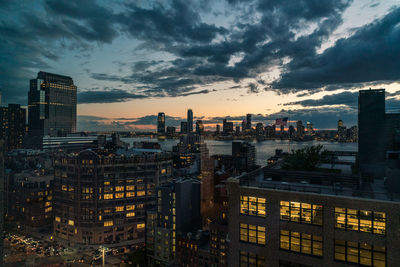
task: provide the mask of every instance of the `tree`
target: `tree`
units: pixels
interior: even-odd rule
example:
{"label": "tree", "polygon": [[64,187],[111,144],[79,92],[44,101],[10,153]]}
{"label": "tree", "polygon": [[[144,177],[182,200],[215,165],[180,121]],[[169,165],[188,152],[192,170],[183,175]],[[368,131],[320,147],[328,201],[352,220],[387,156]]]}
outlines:
{"label": "tree", "polygon": [[329,161],[330,155],[327,150],[322,150],[324,146],[320,145],[315,146],[309,146],[299,149],[292,151],[292,153],[285,157],[282,167],[283,169],[294,170],[301,170],[308,171],[315,170],[317,165],[323,162]]}

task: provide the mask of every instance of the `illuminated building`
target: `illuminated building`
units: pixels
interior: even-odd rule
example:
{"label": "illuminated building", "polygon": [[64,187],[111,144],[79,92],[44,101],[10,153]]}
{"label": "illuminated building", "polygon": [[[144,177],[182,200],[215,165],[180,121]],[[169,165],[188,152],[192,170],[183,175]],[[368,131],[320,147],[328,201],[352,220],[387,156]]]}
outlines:
{"label": "illuminated building", "polygon": [[193,132],[193,111],[190,109],[188,109],[187,114],[187,133],[190,134]]}
{"label": "illuminated building", "polygon": [[264,131],[264,127],[262,123],[257,123],[256,126],[256,132],[257,136],[264,136],[265,132]]}
{"label": "illuminated building", "polygon": [[398,252],[400,234],[398,230],[400,207],[400,196],[387,193],[383,188],[383,181],[377,182],[359,188],[359,176],[310,172],[289,171],[264,167],[238,177],[227,179],[227,188],[229,195],[229,245],[228,266],[352,266],[400,266],[400,256]]}
{"label": "illuminated building", "polygon": [[53,182],[54,176],[43,174],[38,172],[34,173],[30,172],[24,172],[20,173],[13,174],[13,180],[9,187],[10,192],[8,194],[10,198],[8,211],[10,211],[8,215],[16,221],[25,226],[40,227],[52,224],[53,220]]}
{"label": "illuminated building", "polygon": [[342,120],[340,120],[338,121],[337,130],[337,140],[340,142],[345,142],[347,140],[346,131],[346,127],[344,125]]}
{"label": "illuminated building", "polygon": [[22,148],[26,130],[26,112],[24,108],[21,108],[19,104],[8,104],[8,107],[0,107],[0,138],[4,139],[5,141],[7,151],[10,151],[14,149]]}
{"label": "illuminated building", "polygon": [[77,87],[75,86],[71,77],[48,73],[40,71],[35,79],[30,80],[30,90],[28,94],[28,117],[29,131],[30,135],[36,135],[41,136],[45,135],[56,136],[62,136],[76,131]]}
{"label": "illuminated building", "polygon": [[359,90],[358,107],[358,141],[359,163],[361,172],[365,179],[376,178],[382,179],[385,175],[386,157],[387,151],[396,150],[400,150],[400,113],[386,112],[385,103],[385,89],[369,90]]}
{"label": "illuminated building", "polygon": [[182,121],[181,124],[180,129],[180,133],[183,134],[187,134],[188,127],[188,123],[184,121]]}
{"label": "illuminated building", "polygon": [[200,226],[201,222],[200,217],[200,181],[196,179],[180,179],[170,183],[160,186],[156,188],[157,202],[157,207],[156,211],[149,212],[147,220],[149,224],[152,228],[147,227],[146,246],[148,248],[146,252],[149,266],[169,266],[176,261],[177,239],[179,234],[196,229]]}
{"label": "illuminated building", "polygon": [[315,131],[314,133],[313,124],[311,122],[307,122],[307,135],[310,136],[314,135]]}
{"label": "illuminated building", "polygon": [[87,244],[107,244],[124,242],[124,244],[138,244],[144,242],[145,232],[145,211],[156,204],[154,195],[156,186],[169,181],[172,170],[172,162],[170,154],[154,149],[133,148],[128,150],[120,149],[115,151],[101,150],[85,150],[78,153],[60,153],[55,156],[54,161],[54,235],[74,243]]}
{"label": "illuminated building", "polygon": [[158,113],[157,124],[157,134],[160,135],[165,135],[165,114],[163,112],[159,112],[161,113]]}

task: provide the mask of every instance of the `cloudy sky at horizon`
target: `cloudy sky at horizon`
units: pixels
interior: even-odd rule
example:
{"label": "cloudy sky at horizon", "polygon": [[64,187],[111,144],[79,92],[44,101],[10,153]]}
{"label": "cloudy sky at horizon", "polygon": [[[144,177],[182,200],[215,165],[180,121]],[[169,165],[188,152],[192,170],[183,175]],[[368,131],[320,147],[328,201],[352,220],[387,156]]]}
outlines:
{"label": "cloudy sky at horizon", "polygon": [[291,120],[311,121],[319,129],[335,128],[337,120],[342,119],[348,127],[356,123],[358,89],[385,88],[387,92],[387,111],[400,111],[400,0],[295,0],[209,0],[133,1],[101,0],[67,1],[45,0],[38,1],[4,0],[0,2],[0,83],[3,104],[16,103],[26,105],[30,79],[34,78],[39,70],[71,76],[78,87],[78,130],[153,130],[158,112],[166,112],[168,125],[177,126],[186,115],[186,109],[192,108],[196,117],[212,125],[226,118],[239,122],[248,113],[254,114],[254,122],[272,123],[275,118],[290,115]]}

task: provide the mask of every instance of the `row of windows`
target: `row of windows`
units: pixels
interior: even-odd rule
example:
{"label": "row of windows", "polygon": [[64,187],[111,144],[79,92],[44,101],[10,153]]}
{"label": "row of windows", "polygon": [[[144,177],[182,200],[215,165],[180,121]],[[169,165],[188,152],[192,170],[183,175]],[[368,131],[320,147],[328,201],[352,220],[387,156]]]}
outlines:
{"label": "row of windows", "polygon": [[[341,208],[335,208],[335,228],[379,234],[386,234],[386,212],[374,212],[370,211]],[[319,225],[323,225],[323,206],[291,201],[280,201],[280,219],[282,220],[307,224]],[[257,197],[247,196],[240,196],[240,214],[261,217],[266,217],[266,199]]]}
{"label": "row of windows", "polygon": [[323,240],[321,236],[296,232],[293,232],[285,230],[280,230],[280,248],[282,249],[300,253],[305,254],[317,256],[323,256]]}
{"label": "row of windows", "polygon": [[372,246],[365,243],[361,243],[346,241],[335,240],[335,260],[341,261],[363,265],[367,266],[384,267],[386,266],[386,248],[381,246]]}
{"label": "row of windows", "polygon": [[103,199],[107,200],[110,199],[116,198],[116,199],[120,198],[129,197],[135,197],[135,195],[138,196],[138,197],[147,195],[145,191],[139,191],[135,194],[135,192],[126,192],[126,194],[124,193],[115,193],[115,195],[113,194],[105,194],[103,195]]}
{"label": "row of windows", "polygon": [[288,201],[280,201],[280,219],[283,220],[295,222],[311,224],[318,225],[323,225],[323,205],[313,205],[308,203],[304,203]]}
{"label": "row of windows", "polygon": [[247,242],[261,245],[265,245],[265,236],[266,228],[262,226],[258,226],[240,223],[240,240],[243,242]]}
{"label": "row of windows", "polygon": [[377,234],[386,234],[386,214],[383,212],[375,212],[363,210],[359,210],[342,208],[335,208],[335,227],[342,229],[365,232]]}
{"label": "row of windows", "polygon": [[265,257],[251,252],[244,251],[240,251],[240,267],[262,267],[266,266],[265,263]]}
{"label": "row of windows", "polygon": [[240,199],[240,212],[241,214],[254,216],[265,217],[266,215],[266,205],[265,207],[266,199],[264,198],[255,197],[247,196],[241,196]]}

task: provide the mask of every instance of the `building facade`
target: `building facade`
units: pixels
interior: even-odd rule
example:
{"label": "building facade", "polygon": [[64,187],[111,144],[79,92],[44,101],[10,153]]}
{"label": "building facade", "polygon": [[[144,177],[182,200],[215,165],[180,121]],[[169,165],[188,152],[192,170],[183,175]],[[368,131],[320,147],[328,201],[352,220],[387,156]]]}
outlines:
{"label": "building facade", "polygon": [[159,114],[158,112],[157,125],[157,134],[160,135],[165,135],[165,113],[161,112]]}
{"label": "building facade", "polygon": [[76,131],[77,91],[77,87],[75,86],[71,77],[55,74],[48,73],[40,71],[35,79],[30,80],[30,89],[28,95],[28,117],[29,131],[30,135],[37,135],[41,136],[45,135],[56,136],[62,136]]}
{"label": "building facade", "polygon": [[155,150],[135,149],[118,152],[85,150],[79,153],[57,154],[54,160],[54,232],[55,236],[77,243],[88,244],[110,244],[115,243],[134,244],[143,243],[145,234],[145,211],[155,205],[154,189],[160,184],[169,180],[172,172],[172,162],[170,154]]}
{"label": "building facade", "polygon": [[[380,193],[360,192],[337,182],[330,185],[322,185],[312,184],[318,176],[310,177],[309,181],[304,181],[304,176],[295,181],[284,180],[281,176],[279,181],[262,169],[258,170],[240,177],[229,179],[227,184],[229,195],[229,236],[230,240],[228,262],[228,266],[340,266],[400,266],[400,257],[398,250],[400,243],[400,232],[398,231],[400,206],[400,199],[396,199],[384,192]],[[373,187],[379,187],[376,183]]]}
{"label": "building facade", "polygon": [[26,110],[18,104],[9,104],[8,107],[0,107],[0,139],[3,139],[5,142],[5,147],[8,152],[15,149],[22,148],[25,135],[26,131]]}
{"label": "building facade", "polygon": [[187,114],[187,133],[190,134],[193,132],[193,113],[192,109],[188,109]]}

